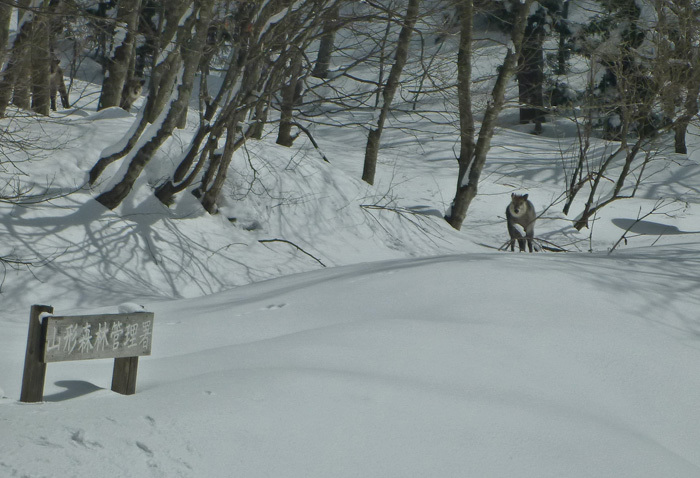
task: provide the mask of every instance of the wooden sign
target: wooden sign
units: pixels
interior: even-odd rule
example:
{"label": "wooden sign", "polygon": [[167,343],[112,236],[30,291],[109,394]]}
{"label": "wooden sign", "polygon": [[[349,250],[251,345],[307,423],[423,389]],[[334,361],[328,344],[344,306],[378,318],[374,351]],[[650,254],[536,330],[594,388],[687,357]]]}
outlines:
{"label": "wooden sign", "polygon": [[43,359],[44,363],[74,360],[130,357],[150,355],[152,335],[153,313],[141,313],[75,316],[50,316],[45,318],[46,324],[46,336]]}
{"label": "wooden sign", "polygon": [[46,370],[46,364],[52,362],[108,358],[114,358],[112,390],[118,393],[129,395],[134,394],[139,356],[150,355],[151,349],[154,314],[147,312],[78,316],[61,316],[43,315],[54,313],[51,306],[34,305],[31,310],[23,379],[20,402],[42,402]]}

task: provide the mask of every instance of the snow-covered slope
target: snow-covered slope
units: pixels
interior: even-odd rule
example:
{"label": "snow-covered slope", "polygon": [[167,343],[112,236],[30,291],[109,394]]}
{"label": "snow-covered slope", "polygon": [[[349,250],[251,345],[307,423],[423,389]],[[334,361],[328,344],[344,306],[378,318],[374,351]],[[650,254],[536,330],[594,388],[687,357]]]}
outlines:
{"label": "snow-covered slope", "polygon": [[145,304],[156,316],[153,356],[141,359],[136,395],[125,397],[110,392],[111,360],[49,364],[44,405],[17,403],[25,331],[22,323],[3,323],[1,383],[8,397],[0,401],[0,476],[185,476],[386,477],[390,476],[667,477],[699,477],[700,412],[695,401],[700,391],[700,350],[697,346],[698,308],[696,268],[697,248],[666,248],[624,257],[487,253],[391,261],[327,269],[254,284],[202,298]]}

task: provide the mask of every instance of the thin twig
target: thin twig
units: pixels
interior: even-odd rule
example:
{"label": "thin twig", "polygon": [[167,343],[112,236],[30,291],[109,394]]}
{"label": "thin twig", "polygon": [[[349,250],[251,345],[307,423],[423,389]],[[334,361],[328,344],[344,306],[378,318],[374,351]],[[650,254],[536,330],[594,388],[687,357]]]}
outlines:
{"label": "thin twig", "polygon": [[307,255],[317,261],[321,266],[326,267],[326,265],[320,260],[297,245],[290,241],[283,239],[273,238],[275,239],[262,239],[257,242],[263,243],[278,242],[282,242],[291,245],[301,252]]}
{"label": "thin twig", "polygon": [[[556,244],[546,240],[540,238],[532,238],[533,243],[537,246],[542,250],[553,252],[569,252],[568,250]],[[509,246],[514,245],[518,238],[514,238],[507,241],[497,249],[500,251],[506,251]],[[522,239],[525,240],[525,238]]]}
{"label": "thin twig", "polygon": [[305,133],[307,137],[308,137],[312,144],[319,153],[325,162],[330,163],[329,159],[327,157],[324,153],[320,148],[318,144],[313,137],[309,129],[297,122],[293,122],[292,125],[295,126]]}

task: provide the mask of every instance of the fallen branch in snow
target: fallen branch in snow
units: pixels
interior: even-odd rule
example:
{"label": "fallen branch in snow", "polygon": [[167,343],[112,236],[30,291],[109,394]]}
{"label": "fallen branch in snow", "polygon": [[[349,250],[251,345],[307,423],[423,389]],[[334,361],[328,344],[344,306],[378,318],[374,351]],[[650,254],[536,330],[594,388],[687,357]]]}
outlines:
{"label": "fallen branch in snow", "polygon": [[309,129],[297,122],[292,123],[292,125],[300,129],[308,137],[312,144],[319,153],[325,162],[330,163],[329,159],[326,156],[320,148],[318,144],[313,137]]}
{"label": "fallen branch in snow", "polygon": [[296,248],[296,249],[312,258],[320,264],[321,266],[326,267],[326,265],[320,260],[297,245],[290,241],[283,239],[274,238],[276,239],[262,239],[257,241],[261,243],[279,242],[286,243]]}
{"label": "fallen branch in snow", "polygon": [[[549,241],[539,238],[532,238],[533,244],[533,248],[536,252],[539,248],[540,251],[558,252],[567,252],[569,251],[560,246]],[[518,239],[514,238],[507,241],[501,246],[497,249],[500,251],[507,251],[508,247],[515,244]],[[527,240],[524,237],[523,240]]]}

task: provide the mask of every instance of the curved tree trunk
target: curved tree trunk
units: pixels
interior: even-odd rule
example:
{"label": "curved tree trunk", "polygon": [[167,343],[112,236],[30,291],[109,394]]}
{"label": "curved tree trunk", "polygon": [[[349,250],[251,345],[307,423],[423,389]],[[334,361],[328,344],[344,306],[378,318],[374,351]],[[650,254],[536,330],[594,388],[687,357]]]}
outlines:
{"label": "curved tree trunk", "polygon": [[110,209],[114,209],[124,200],[131,190],[136,180],[155,153],[165,140],[171,136],[184,111],[188,106],[205,40],[212,11],[213,0],[203,0],[196,3],[190,15],[182,24],[177,35],[177,52],[171,53],[182,57],[182,63],[181,82],[177,90],[177,98],[172,102],[156,135],[142,147],[138,151],[130,162],[125,177],[110,190],[103,193],[96,200]]}
{"label": "curved tree trunk", "polygon": [[[116,152],[100,158],[89,173],[89,184],[94,184],[108,166],[127,155],[134,147],[150,122],[149,118],[157,118],[161,113],[166,103],[158,93],[162,91],[168,91],[168,98],[170,98],[177,76],[181,59],[177,49],[160,62],[154,66],[149,84],[149,92],[146,100],[146,104],[137,118],[137,124],[132,129],[131,135],[122,149]],[[178,13],[184,12],[185,3],[181,0],[169,4],[168,13],[165,26],[160,36],[160,42],[164,44],[175,42],[174,37],[177,32],[176,27],[179,21]],[[157,48],[154,54],[158,54]]]}
{"label": "curved tree trunk", "polygon": [[[217,147],[219,138],[226,129],[226,123],[235,110],[237,105],[236,101],[230,101],[219,110],[219,106],[224,99],[230,95],[231,91],[243,72],[243,68],[247,61],[249,52],[246,35],[235,46],[234,51],[229,59],[229,64],[222,84],[216,97],[207,104],[197,132],[190,143],[188,151],[180,162],[172,178],[166,181],[158,187],[155,194],[162,203],[168,205],[172,203],[174,195],[188,187],[203,167],[206,160],[210,158],[210,171],[213,176],[212,164],[221,156],[212,154]],[[203,151],[199,153],[199,148],[206,138],[206,143]],[[199,158],[193,172],[190,171],[197,157]],[[206,189],[208,181],[204,181],[202,189]],[[211,123],[218,110],[219,116]],[[238,19],[242,22],[246,19]]]}

